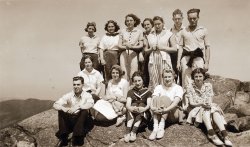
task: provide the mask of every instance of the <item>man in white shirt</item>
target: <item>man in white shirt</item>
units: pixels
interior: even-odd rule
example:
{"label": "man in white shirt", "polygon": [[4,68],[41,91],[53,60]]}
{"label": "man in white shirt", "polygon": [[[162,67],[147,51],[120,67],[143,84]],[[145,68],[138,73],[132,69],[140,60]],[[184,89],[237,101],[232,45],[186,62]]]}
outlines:
{"label": "man in white shirt", "polygon": [[70,92],[66,94],[54,103],[53,108],[59,111],[58,112],[59,130],[56,134],[56,136],[60,139],[59,146],[67,146],[68,144],[68,136],[72,131],[73,133],[73,140],[72,144],[75,145],[82,145],[83,143],[84,129],[84,125],[87,119],[88,115],[88,109],[89,109],[93,106],[94,102],[93,98],[92,98],[91,94],[88,93],[82,90],[84,82],[84,78],[78,76],[73,78],[73,91]]}

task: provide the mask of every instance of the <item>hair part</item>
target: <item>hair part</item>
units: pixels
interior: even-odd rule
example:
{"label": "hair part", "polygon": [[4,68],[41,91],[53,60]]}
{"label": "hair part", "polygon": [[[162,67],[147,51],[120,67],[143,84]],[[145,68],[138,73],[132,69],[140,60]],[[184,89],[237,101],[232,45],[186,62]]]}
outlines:
{"label": "hair part", "polygon": [[181,10],[179,9],[177,9],[173,11],[172,15],[173,17],[178,14],[180,14],[183,18],[183,14]]}
{"label": "hair part", "polygon": [[153,28],[154,26],[154,24],[152,19],[150,18],[145,18],[141,24],[141,25],[144,29],[144,23],[145,21],[149,21]]}
{"label": "hair part", "polygon": [[108,26],[110,23],[114,24],[115,28],[115,32],[118,32],[116,31],[120,30],[120,28],[116,21],[112,20],[111,20],[107,21],[107,23],[105,25],[105,29],[104,27],[105,31],[109,32],[108,31]]}
{"label": "hair part", "polygon": [[83,85],[84,83],[84,78],[80,76],[75,76],[77,77],[73,77],[73,81],[77,81],[80,80]]}
{"label": "hair part", "polygon": [[205,70],[202,68],[198,68],[194,69],[191,73],[191,77],[194,81],[194,78],[195,74],[200,73],[204,76],[204,80],[207,80],[205,79],[209,78],[209,74],[207,74]]}
{"label": "hair part", "polygon": [[136,77],[137,76],[142,78],[143,81],[143,76],[141,72],[139,71],[135,71],[133,74],[131,80],[132,78],[132,82],[134,82],[134,77]]}
{"label": "hair part", "polygon": [[164,22],[164,21],[162,17],[158,16],[154,16],[153,19],[153,21],[160,20],[163,24]]}
{"label": "hair part", "polygon": [[88,55],[85,55],[84,58],[84,63],[86,59],[90,59],[93,64],[94,58],[93,60],[92,56]]}
{"label": "hair part", "polygon": [[134,27],[137,27],[140,23],[141,22],[139,17],[138,17],[134,14],[129,14],[125,16],[125,24],[127,27],[126,22],[127,17],[132,17],[135,22]]}
{"label": "hair part", "polygon": [[199,17],[200,9],[194,8],[192,9],[191,9],[187,11],[187,15],[191,13],[197,13],[197,17]]}
{"label": "hair part", "polygon": [[96,32],[96,23],[94,22],[88,22],[85,29],[85,32],[88,32],[88,27],[93,26],[94,28],[94,32]]}

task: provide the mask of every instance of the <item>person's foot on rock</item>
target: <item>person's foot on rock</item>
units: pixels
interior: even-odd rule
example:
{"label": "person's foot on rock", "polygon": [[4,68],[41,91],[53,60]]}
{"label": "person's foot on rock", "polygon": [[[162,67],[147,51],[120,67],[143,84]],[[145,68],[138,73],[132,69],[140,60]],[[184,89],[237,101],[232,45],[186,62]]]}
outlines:
{"label": "person's foot on rock", "polygon": [[130,134],[130,139],[129,140],[133,142],[136,140],[136,133],[132,132]]}
{"label": "person's foot on rock", "polygon": [[73,136],[72,145],[75,146],[82,146],[84,143],[84,138],[81,136]]}
{"label": "person's foot on rock", "polygon": [[62,138],[64,139],[60,139],[57,144],[56,147],[59,147],[68,146],[68,139],[66,138]]}
{"label": "person's foot on rock", "polygon": [[124,136],[124,142],[128,143],[130,140],[130,133],[126,134]]}
{"label": "person's foot on rock", "polygon": [[124,122],[126,118],[124,114],[123,116],[121,116],[117,118],[116,127],[117,127],[121,126],[123,122]]}
{"label": "person's foot on rock", "polygon": [[159,139],[163,138],[165,132],[164,129],[159,129],[157,132],[156,138]]}
{"label": "person's foot on rock", "polygon": [[226,146],[233,146],[232,142],[230,141],[228,136],[227,135],[224,139],[224,142]]}
{"label": "person's foot on rock", "polygon": [[156,139],[157,131],[154,131],[150,134],[149,139],[150,140],[152,141]]}
{"label": "person's foot on rock", "polygon": [[220,146],[224,144],[218,137],[217,135],[211,135],[213,136],[208,135],[208,137],[215,145]]}

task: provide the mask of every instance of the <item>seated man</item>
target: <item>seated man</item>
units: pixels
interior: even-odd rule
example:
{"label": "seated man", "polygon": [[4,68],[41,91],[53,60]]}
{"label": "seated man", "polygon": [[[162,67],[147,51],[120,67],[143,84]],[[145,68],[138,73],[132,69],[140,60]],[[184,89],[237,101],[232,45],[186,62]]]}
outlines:
{"label": "seated man", "polygon": [[54,103],[53,107],[57,110],[58,110],[59,130],[56,134],[56,136],[60,139],[59,146],[67,146],[68,144],[68,136],[72,131],[73,133],[73,140],[72,144],[75,145],[81,145],[83,144],[83,140],[84,130],[83,128],[85,123],[88,116],[88,109],[89,109],[93,106],[94,102],[93,98],[92,98],[91,94],[87,93],[82,90],[84,82],[84,79],[81,77],[74,77],[73,80],[73,91],[68,93]]}

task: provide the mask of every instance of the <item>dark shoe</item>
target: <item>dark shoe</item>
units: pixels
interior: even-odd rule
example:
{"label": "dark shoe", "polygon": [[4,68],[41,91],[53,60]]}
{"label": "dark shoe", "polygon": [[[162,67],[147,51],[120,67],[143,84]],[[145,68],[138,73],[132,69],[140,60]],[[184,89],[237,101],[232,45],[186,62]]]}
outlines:
{"label": "dark shoe", "polygon": [[73,138],[72,145],[75,146],[82,146],[84,143],[84,138],[81,136],[74,136]]}
{"label": "dark shoe", "polygon": [[68,139],[60,139],[56,146],[57,147],[69,146],[68,145]]}

